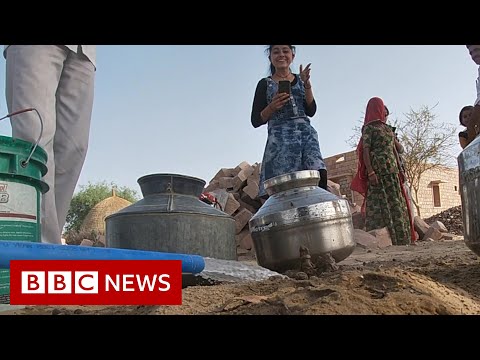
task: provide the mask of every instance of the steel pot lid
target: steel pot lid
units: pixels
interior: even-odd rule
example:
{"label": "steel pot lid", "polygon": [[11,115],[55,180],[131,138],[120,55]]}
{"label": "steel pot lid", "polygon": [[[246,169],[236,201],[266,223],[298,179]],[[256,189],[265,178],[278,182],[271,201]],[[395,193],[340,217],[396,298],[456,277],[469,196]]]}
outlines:
{"label": "steel pot lid", "polygon": [[267,180],[264,182],[264,186],[267,193],[270,196],[276,193],[300,187],[314,186],[318,186],[320,175],[319,171],[313,170],[302,170],[304,171],[299,171],[281,175]]}
{"label": "steel pot lid", "polygon": [[206,215],[216,217],[234,218],[222,211],[199,200],[199,197],[204,189],[205,181],[201,179],[189,176],[167,173],[160,173],[143,176],[137,180],[140,186],[144,198],[133,204],[105,218],[106,222],[117,217],[142,215],[140,216],[158,216],[170,214],[187,213],[197,216],[200,215]]}

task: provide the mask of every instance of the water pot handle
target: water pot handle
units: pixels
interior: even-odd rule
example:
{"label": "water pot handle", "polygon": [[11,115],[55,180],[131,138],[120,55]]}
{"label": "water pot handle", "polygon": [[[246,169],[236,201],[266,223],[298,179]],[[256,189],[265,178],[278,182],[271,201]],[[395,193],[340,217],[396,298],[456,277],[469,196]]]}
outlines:
{"label": "water pot handle", "polygon": [[22,161],[21,164],[22,167],[26,167],[28,164],[32,156],[36,149],[43,134],[43,121],[41,116],[37,109],[33,108],[29,108],[25,109],[13,112],[1,118],[0,117],[0,121],[7,118],[10,118],[16,115],[27,112],[31,111],[35,111],[37,114],[40,120],[40,134],[33,147],[29,155],[26,160]]}

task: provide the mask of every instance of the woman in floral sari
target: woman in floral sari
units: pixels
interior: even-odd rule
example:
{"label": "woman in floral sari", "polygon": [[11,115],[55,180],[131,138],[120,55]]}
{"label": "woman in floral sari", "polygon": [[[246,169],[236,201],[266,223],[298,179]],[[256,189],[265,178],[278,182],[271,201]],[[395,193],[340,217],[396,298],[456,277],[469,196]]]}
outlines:
{"label": "woman in floral sari", "polygon": [[358,163],[357,173],[351,184],[351,189],[358,192],[365,196],[364,204],[366,231],[387,227],[391,237],[393,245],[408,245],[415,240],[415,233],[412,228],[405,198],[402,189],[401,176],[403,176],[400,170],[398,153],[395,148],[395,136],[391,126],[386,123],[386,109],[382,99],[375,97],[368,102],[361,139],[357,147]]}

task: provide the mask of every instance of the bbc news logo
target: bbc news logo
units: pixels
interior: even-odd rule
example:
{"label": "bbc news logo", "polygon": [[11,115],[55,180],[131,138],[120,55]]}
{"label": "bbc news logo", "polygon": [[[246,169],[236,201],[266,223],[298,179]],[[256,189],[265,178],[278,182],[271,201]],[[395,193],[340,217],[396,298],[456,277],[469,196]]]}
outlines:
{"label": "bbc news logo", "polygon": [[11,260],[10,265],[10,305],[181,305],[182,299],[182,267],[181,260],[36,260]]}

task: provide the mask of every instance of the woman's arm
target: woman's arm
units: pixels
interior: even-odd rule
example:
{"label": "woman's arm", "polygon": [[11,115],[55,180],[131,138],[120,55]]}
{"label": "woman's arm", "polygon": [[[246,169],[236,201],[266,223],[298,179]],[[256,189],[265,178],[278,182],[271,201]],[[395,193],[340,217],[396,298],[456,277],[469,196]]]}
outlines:
{"label": "woman's arm", "polygon": [[399,141],[396,136],[394,137],[395,147],[396,151],[400,154],[402,154],[404,152],[404,148],[403,147]]}
{"label": "woman's arm", "polygon": [[468,133],[465,131],[463,131],[459,133],[459,142],[462,149],[463,149],[469,144],[468,137]]}
{"label": "woman's arm", "polygon": [[367,170],[367,174],[369,182],[373,185],[378,185],[378,179],[376,174],[371,164],[370,151],[370,147],[368,146],[364,146],[363,159]]}
{"label": "woman's arm", "polygon": [[378,179],[376,174],[372,166],[371,157],[370,146],[371,148],[371,139],[370,132],[368,127],[365,127],[362,132],[363,144],[363,159],[366,167],[368,179],[370,183],[374,185],[378,185]]}
{"label": "woman's arm", "polygon": [[312,87],[310,80],[303,84],[305,89],[306,103],[309,108],[315,100],[314,101],[314,97]]}
{"label": "woman's arm", "polygon": [[252,127],[257,128],[267,123],[268,119],[272,116],[273,112],[268,106],[266,93],[267,89],[267,82],[264,78],[258,82],[255,93],[252,107],[251,118]]}
{"label": "woman's arm", "polygon": [[317,106],[315,101],[313,98],[312,104],[311,102],[309,106],[305,100],[305,112],[308,117],[312,117],[315,115],[317,108]]}
{"label": "woman's arm", "polygon": [[267,81],[263,78],[257,85],[257,87],[252,108],[251,118],[251,122],[254,127],[257,128],[267,123],[273,114],[285,106],[285,104],[290,100],[290,95],[285,93],[278,93],[273,96],[271,103],[267,104],[267,98],[266,94],[267,88]]}
{"label": "woman's arm", "polygon": [[309,79],[304,83],[305,95],[305,112],[307,116],[312,117],[315,115],[317,108],[316,102],[314,98],[312,87],[310,79]]}
{"label": "woman's arm", "polygon": [[367,170],[367,174],[375,173],[374,172],[371,162],[370,151],[370,147],[368,146],[364,146],[363,157],[364,162]]}

